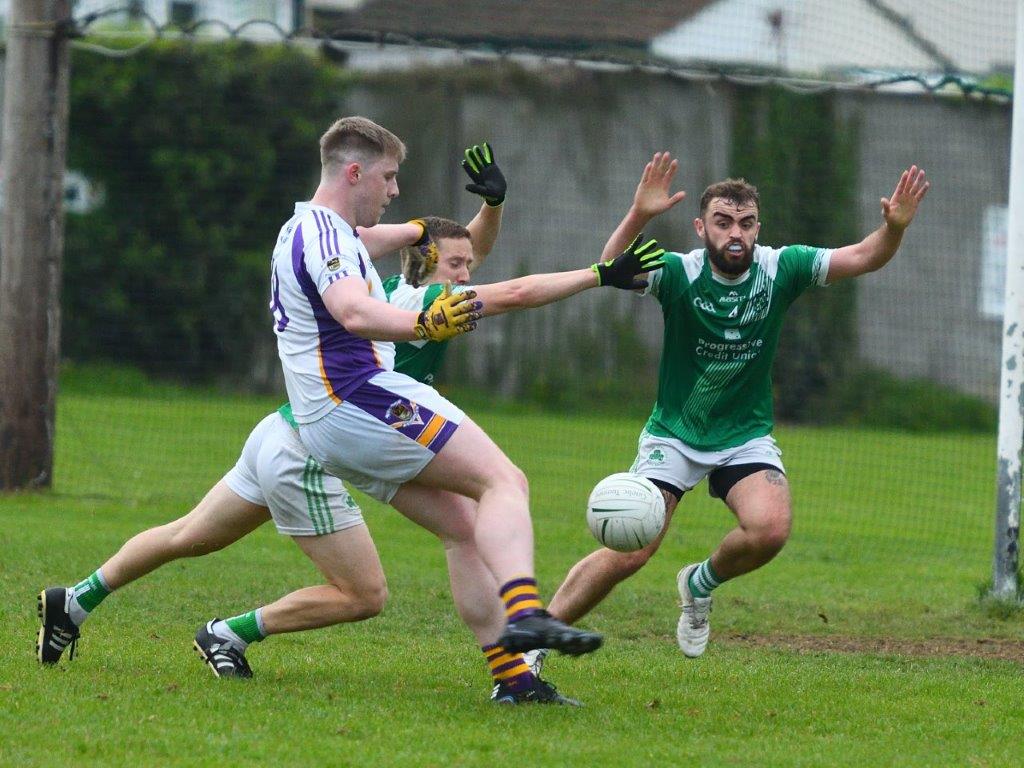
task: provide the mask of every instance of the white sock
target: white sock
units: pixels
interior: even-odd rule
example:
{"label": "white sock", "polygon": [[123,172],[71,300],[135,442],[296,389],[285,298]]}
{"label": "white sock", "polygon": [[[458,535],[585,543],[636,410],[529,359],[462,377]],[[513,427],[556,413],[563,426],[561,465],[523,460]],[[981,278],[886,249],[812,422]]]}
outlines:
{"label": "white sock", "polygon": [[232,630],[225,620],[218,620],[211,626],[211,632],[219,638],[227,641],[231,646],[244,653],[248,645],[245,641]]}
{"label": "white sock", "polygon": [[68,588],[66,592],[66,609],[72,622],[78,627],[89,617],[89,612],[82,608],[75,595],[73,589]]}

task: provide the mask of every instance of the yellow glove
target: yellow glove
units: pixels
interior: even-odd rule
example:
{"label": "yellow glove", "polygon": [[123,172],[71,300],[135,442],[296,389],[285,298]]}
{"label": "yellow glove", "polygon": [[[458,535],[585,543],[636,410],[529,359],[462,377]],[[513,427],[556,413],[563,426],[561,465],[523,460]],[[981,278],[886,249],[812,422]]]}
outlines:
{"label": "yellow glove", "polygon": [[419,338],[426,341],[445,341],[457,335],[471,331],[476,328],[476,322],[481,316],[482,302],[474,301],[476,293],[471,290],[453,294],[450,280],[428,308],[419,314],[414,330]]}
{"label": "yellow glove", "polygon": [[435,269],[438,263],[440,254],[436,244],[429,235],[427,221],[422,218],[416,218],[407,222],[421,227],[421,237],[408,248],[403,250],[402,261],[402,271],[407,281],[414,287],[418,287],[425,282]]}

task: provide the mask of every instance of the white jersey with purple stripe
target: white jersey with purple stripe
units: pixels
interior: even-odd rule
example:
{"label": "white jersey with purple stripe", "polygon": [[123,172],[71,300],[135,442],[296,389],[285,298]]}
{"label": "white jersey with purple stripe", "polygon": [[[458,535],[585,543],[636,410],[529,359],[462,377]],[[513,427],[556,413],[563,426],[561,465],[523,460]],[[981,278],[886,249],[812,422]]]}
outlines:
{"label": "white jersey with purple stripe", "polygon": [[271,282],[271,306],[287,391],[295,419],[300,424],[310,423],[321,418],[344,400],[350,392],[379,372],[394,369],[394,343],[367,340],[349,332],[331,316],[321,297],[330,285],[342,278],[355,276],[365,280],[371,296],[386,303],[387,298],[380,279],[366,249],[350,225],[330,208],[299,201],[295,207],[295,213],[281,229],[273,255]]}

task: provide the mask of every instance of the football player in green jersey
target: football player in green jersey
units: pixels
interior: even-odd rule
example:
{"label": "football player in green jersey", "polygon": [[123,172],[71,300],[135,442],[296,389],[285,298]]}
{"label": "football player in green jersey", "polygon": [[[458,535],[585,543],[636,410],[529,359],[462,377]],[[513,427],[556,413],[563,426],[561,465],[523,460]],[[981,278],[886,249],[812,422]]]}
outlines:
{"label": "football player in green jersey", "polygon": [[[386,279],[383,284],[390,304],[419,312],[437,299],[446,285],[452,285],[454,291],[472,290],[483,305],[481,315],[488,316],[546,305],[593,287],[609,286],[630,289],[647,285],[641,275],[660,264],[661,249],[654,240],[643,241],[639,236],[617,257],[583,269],[529,275],[491,284],[469,285],[470,273],[474,266],[474,241],[470,231],[456,222],[438,217],[427,217],[423,222],[425,237],[437,254],[436,263],[429,271],[424,269],[423,245],[403,249],[403,273]],[[395,369],[425,383],[432,383],[442,363],[448,342],[422,341],[396,344]]]}
{"label": "football player in green jersey", "polygon": [[[694,228],[704,247],[687,253],[665,253],[665,267],[651,274],[649,293],[661,302],[665,323],[657,401],[640,437],[637,457],[631,469],[660,486],[666,501],[666,524],[660,536],[645,549],[627,554],[601,548],[572,567],[548,608],[555,616],[570,624],[586,614],[620,582],[640,569],[658,549],[680,497],[707,475],[712,495],[723,499],[738,522],[706,560],[685,566],[676,578],[683,608],[676,634],[682,652],[690,658],[703,654],[708,640],[712,591],[722,583],[765,565],[782,549],[791,531],[791,499],[780,452],[773,439],[771,369],[783,317],[790,304],[810,285],[823,286],[880,269],[894,256],[928,189],[924,171],[913,166],[902,173],[891,197],[881,199],[882,224],[859,243],[835,249],[794,246],[775,248],[757,245],[759,202],[757,189],[742,179],[729,179],[709,186],[702,195]],[[614,253],[652,219],[683,200],[684,192],[669,193],[678,164],[668,153],[657,153],[645,168],[630,210],[607,243],[605,253]]]}

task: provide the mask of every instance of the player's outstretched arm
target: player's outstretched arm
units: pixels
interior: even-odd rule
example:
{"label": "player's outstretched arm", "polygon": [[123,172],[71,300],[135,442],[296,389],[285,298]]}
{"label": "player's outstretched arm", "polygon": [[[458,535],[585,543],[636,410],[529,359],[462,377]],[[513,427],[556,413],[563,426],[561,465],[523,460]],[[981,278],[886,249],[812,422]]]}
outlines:
{"label": "player's outstretched arm", "polygon": [[685,191],[670,193],[671,184],[678,169],[678,160],[672,158],[669,152],[657,152],[646,165],[634,195],[632,204],[626,215],[609,238],[602,252],[602,261],[609,261],[627,248],[632,240],[644,229],[650,220],[669,210],[684,199],[686,195]]}
{"label": "player's outstretched arm", "polygon": [[474,258],[469,268],[471,272],[477,270],[492,250],[500,230],[502,219],[503,205],[507,192],[507,182],[495,160],[493,150],[487,142],[465,149],[461,165],[472,182],[466,185],[466,190],[483,197],[484,201],[478,213],[467,226],[472,238]]}
{"label": "player's outstretched arm", "polygon": [[372,227],[356,227],[356,233],[366,248],[371,259],[376,259],[405,247],[416,244],[425,237],[425,226],[420,218],[401,224],[378,224]]}
{"label": "player's outstretched arm", "polygon": [[645,287],[648,283],[638,276],[659,268],[664,264],[662,258],[664,251],[655,240],[642,241],[642,236],[638,236],[627,250],[611,261],[595,264],[588,268],[563,272],[530,275],[499,283],[476,286],[477,297],[483,302],[482,314],[486,316],[501,314],[506,312],[542,306],[566,298],[589,288],[607,286],[633,290]]}
{"label": "player's outstretched arm", "polygon": [[481,306],[473,290],[452,294],[449,284],[428,308],[419,313],[394,307],[369,295],[365,281],[354,275],[335,281],[322,295],[326,307],[332,317],[350,332],[360,337],[384,341],[443,340],[473,330],[480,316]]}
{"label": "player's outstretched arm", "polygon": [[503,206],[493,207],[484,203],[476,215],[466,226],[470,233],[473,247],[473,259],[469,266],[470,273],[475,272],[486,259],[493,248],[501,227]]}
{"label": "player's outstretched arm", "polygon": [[[485,198],[480,210],[467,226],[473,243],[474,258],[469,271],[475,271],[491,252],[501,227],[503,205],[507,191],[507,183],[494,158],[493,149],[485,142],[466,149],[461,163],[472,183],[466,185],[467,190]],[[372,260],[409,246],[420,245],[427,241],[425,226],[420,218],[401,224],[378,224],[372,227],[357,227],[357,234],[362,241]]]}
{"label": "player's outstretched arm", "polygon": [[915,165],[903,171],[892,195],[881,199],[882,225],[859,243],[834,250],[829,263],[828,282],[857,276],[880,269],[894,256],[900,245],[905,231],[916,215],[919,204],[924,198],[930,186],[924,171]]}

